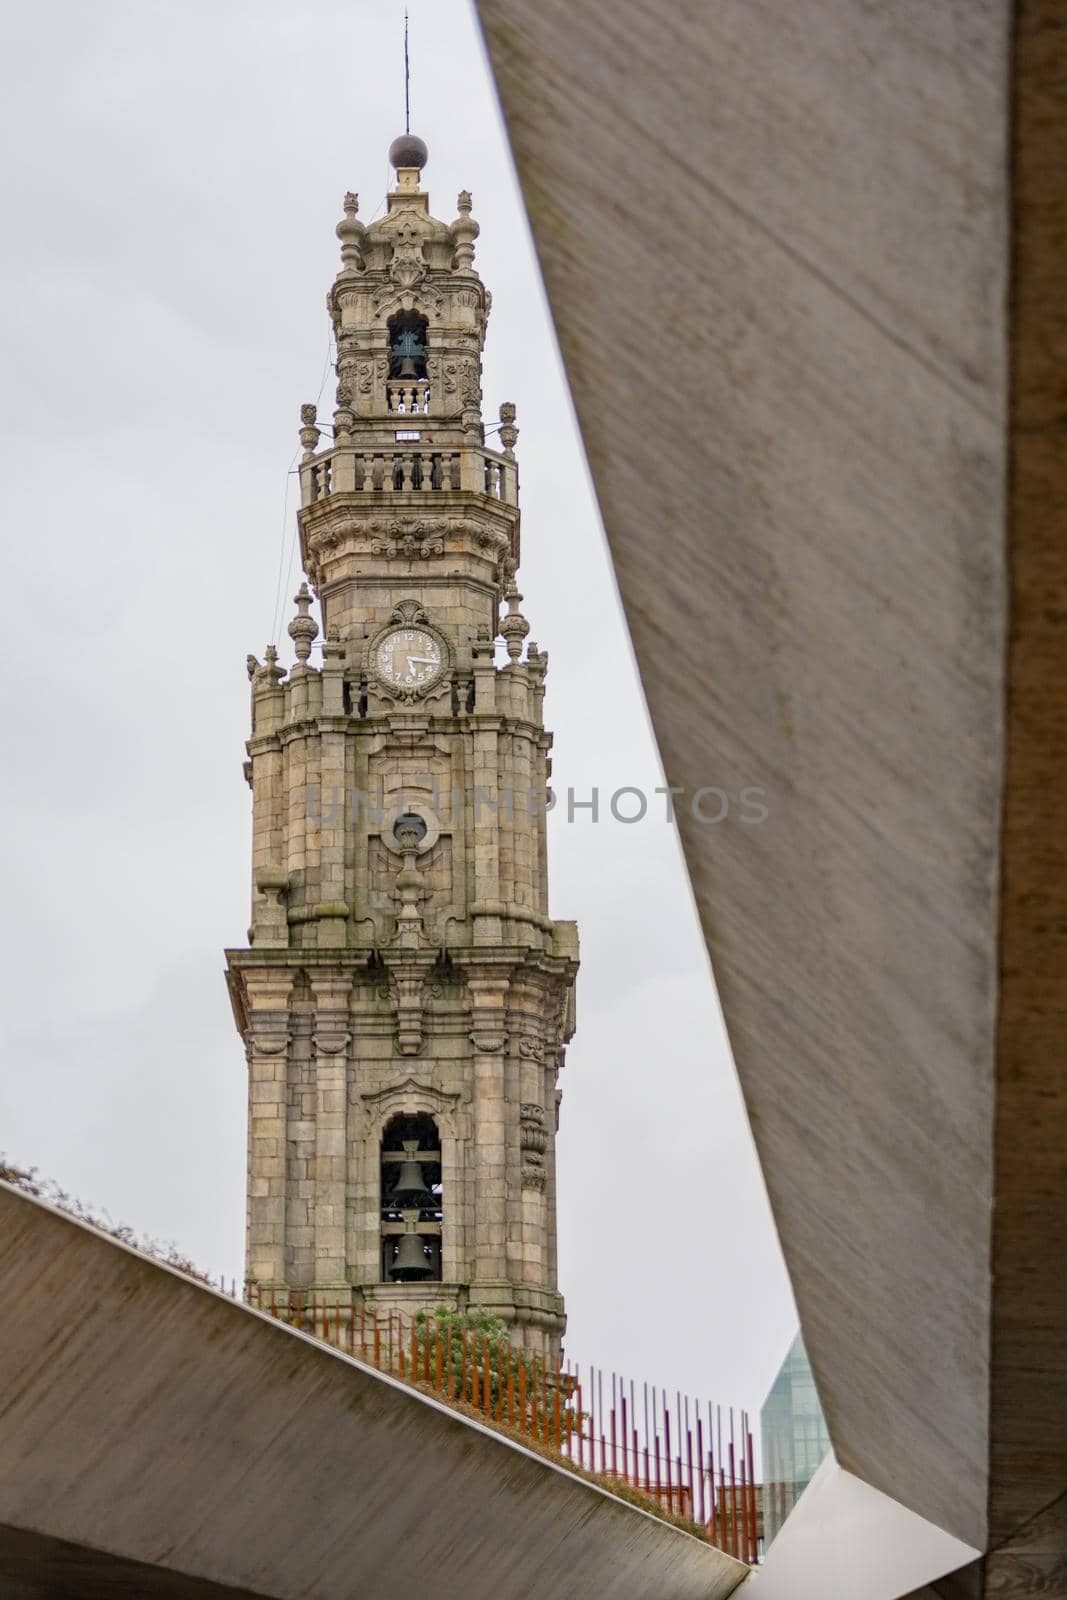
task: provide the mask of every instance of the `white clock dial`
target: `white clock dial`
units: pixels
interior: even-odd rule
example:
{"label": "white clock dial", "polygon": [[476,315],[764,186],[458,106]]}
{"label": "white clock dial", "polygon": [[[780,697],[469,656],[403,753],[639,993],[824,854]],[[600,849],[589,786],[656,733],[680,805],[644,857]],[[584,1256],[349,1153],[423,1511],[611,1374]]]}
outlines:
{"label": "white clock dial", "polygon": [[430,633],[419,627],[399,627],[384,636],[377,646],[375,660],[377,672],[384,682],[409,692],[423,690],[435,681],[442,671],[442,654],[440,645]]}

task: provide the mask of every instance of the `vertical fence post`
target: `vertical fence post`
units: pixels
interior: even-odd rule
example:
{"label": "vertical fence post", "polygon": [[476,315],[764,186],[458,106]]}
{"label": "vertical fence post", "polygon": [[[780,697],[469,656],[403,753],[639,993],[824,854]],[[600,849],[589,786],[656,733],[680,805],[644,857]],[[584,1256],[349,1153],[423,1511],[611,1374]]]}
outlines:
{"label": "vertical fence post", "polygon": [[[747,1434],[747,1448],[748,1474],[752,1507],[752,1539],[751,1560],[753,1564],[759,1559],[759,1507],[755,1475],[753,1435],[750,1429]],[[764,1485],[764,1495],[767,1489]]]}

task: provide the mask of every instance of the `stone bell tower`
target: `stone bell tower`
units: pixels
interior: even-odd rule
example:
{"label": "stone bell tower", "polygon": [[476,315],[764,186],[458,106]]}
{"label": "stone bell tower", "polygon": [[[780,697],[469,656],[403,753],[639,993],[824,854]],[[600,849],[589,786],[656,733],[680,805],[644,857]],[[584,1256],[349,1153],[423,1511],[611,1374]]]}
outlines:
{"label": "stone bell tower", "polygon": [[499,449],[487,448],[481,414],[481,357],[491,300],[473,265],[477,229],[465,191],[451,225],[433,218],[419,182],[427,147],[408,135],[390,149],[397,180],[382,219],[363,225],[354,194],[345,196],[339,273],[327,297],[337,341],[337,406],[325,431],[312,405],[301,408],[301,555],[322,615],[321,667],[310,664],[319,634],[304,584],[289,629],[297,661],[286,675],[272,645],[263,664],[249,657],[253,712],[246,770],[253,793],[253,897],[249,947],[228,951],[229,986],[250,1069],[247,1271],[251,1283],[347,1308],[485,1307],[508,1322],[517,1343],[551,1354],[566,1325],[557,1285],[555,1138],[563,1048],[573,1032],[577,929],[548,915],[545,819],[551,738],[541,725],[547,655],[530,642],[515,578],[520,551],[515,406],[500,406]]}

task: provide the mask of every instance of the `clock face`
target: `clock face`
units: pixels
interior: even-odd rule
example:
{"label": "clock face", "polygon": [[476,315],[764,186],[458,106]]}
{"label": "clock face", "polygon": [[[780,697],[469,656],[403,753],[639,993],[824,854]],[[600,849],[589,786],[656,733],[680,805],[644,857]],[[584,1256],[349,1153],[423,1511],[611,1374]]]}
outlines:
{"label": "clock face", "polygon": [[425,629],[415,626],[396,628],[384,636],[378,644],[375,654],[376,671],[385,683],[409,692],[416,692],[426,689],[440,676],[442,669],[442,650],[436,639]]}

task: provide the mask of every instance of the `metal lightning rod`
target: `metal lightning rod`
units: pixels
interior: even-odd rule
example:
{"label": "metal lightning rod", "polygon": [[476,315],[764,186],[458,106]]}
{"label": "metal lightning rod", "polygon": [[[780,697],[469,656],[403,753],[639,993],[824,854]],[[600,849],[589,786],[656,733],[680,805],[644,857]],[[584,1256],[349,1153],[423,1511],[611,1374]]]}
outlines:
{"label": "metal lightning rod", "polygon": [[408,35],[408,11],[405,7],[404,20],[404,58],[405,80],[405,133],[410,135],[410,73]]}

